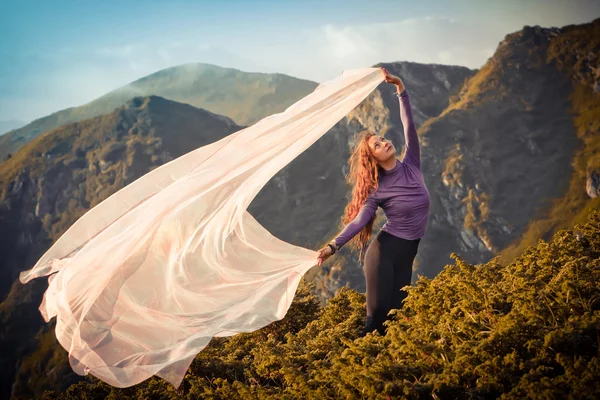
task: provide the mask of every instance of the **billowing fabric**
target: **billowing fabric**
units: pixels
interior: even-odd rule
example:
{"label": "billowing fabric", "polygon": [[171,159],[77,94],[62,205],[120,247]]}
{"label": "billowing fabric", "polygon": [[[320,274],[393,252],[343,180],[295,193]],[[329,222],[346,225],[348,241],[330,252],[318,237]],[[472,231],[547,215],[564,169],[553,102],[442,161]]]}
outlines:
{"label": "billowing fabric", "polygon": [[282,113],[273,115],[216,142],[192,151],[148,173],[94,207],[73,224],[40,259],[32,269],[21,273],[21,282],[48,275],[49,285],[39,310],[46,321],[56,316],[56,338],[69,353],[69,361],[74,371],[81,375],[89,373],[116,387],[129,387],[156,374],[178,387],[192,360],[210,341],[213,336],[222,337],[256,330],[284,317],[290,306],[301,277],[317,263],[317,252],[287,243],[274,237],[246,211],[253,198],[275,174],[310,146],[362,101],[384,80],[378,67],[345,71],[339,76],[318,86],[315,90]]}

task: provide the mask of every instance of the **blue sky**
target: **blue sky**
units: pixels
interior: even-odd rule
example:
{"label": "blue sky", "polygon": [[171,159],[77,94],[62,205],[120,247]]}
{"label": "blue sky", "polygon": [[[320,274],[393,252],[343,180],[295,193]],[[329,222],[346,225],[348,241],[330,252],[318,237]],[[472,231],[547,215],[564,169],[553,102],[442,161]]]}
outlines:
{"label": "blue sky", "polygon": [[191,62],[205,62],[252,72],[278,72],[319,82],[333,78],[345,69],[368,67],[378,62],[405,61],[459,65],[475,68],[481,67],[507,33],[521,29],[524,25],[559,26],[588,22],[600,16],[600,1],[576,0],[467,0],[459,1],[441,0],[421,1],[351,0],[205,1],[179,0],[165,1],[151,0],[55,1],[1,0],[0,9],[0,121],[16,119],[27,122],[65,108],[84,104],[123,85],[164,68]]}

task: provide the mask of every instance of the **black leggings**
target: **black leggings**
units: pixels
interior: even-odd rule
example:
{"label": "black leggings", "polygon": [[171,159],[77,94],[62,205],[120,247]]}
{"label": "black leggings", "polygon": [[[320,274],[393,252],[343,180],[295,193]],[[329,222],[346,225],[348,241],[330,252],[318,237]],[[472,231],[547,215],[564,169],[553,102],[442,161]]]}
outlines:
{"label": "black leggings", "polygon": [[381,335],[385,335],[385,328],[382,323],[388,319],[388,312],[392,309],[401,309],[402,301],[407,297],[408,293],[400,288],[411,284],[412,270],[413,261],[417,253],[420,239],[410,240],[397,237],[381,230],[370,244],[365,254],[364,265],[364,270],[366,281],[367,311],[367,318],[365,328],[360,336],[362,337],[376,329]]}

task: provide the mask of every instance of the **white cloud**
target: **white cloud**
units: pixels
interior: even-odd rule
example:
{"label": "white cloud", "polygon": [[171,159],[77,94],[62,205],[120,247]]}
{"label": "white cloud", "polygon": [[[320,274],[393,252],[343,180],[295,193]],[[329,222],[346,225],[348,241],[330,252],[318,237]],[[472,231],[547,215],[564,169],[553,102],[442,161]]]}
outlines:
{"label": "white cloud", "polygon": [[[423,18],[426,21],[447,21],[451,23],[453,23],[457,22],[457,19],[451,17],[441,16],[427,16]],[[410,21],[413,22],[418,22],[418,19],[414,19]]]}
{"label": "white cloud", "polygon": [[447,50],[444,50],[437,53],[437,60],[438,58],[440,64],[451,64],[456,63],[455,57],[453,56],[452,52],[451,52]]}
{"label": "white cloud", "polygon": [[[328,24],[316,29],[304,32],[304,37],[293,37],[287,49],[269,53],[278,55],[278,59],[267,52],[260,53],[261,59],[271,66],[281,65],[280,72],[293,74],[303,70],[301,77],[321,81],[332,78],[344,69],[370,66],[380,62],[407,61],[456,65],[461,65],[473,68],[480,68],[493,53],[502,36],[475,21],[465,21],[450,17],[432,15],[420,18],[412,18],[394,22],[358,24],[345,26]],[[287,62],[284,70],[281,61],[282,54],[286,55]],[[290,58],[296,61],[290,64]]]}
{"label": "white cloud", "polygon": [[134,45],[129,44],[129,45],[113,47],[106,47],[100,48],[95,50],[95,53],[99,56],[123,57],[128,57],[133,53],[134,49]]}
{"label": "white cloud", "polygon": [[168,64],[171,64],[172,60],[172,58],[170,54],[167,50],[163,49],[158,49],[157,52],[158,56],[162,59],[162,61]]}
{"label": "white cloud", "polygon": [[170,46],[173,47],[181,47],[185,45],[185,43],[181,41],[174,41],[170,43]]}
{"label": "white cloud", "polygon": [[348,29],[337,29],[330,25],[326,25],[322,28],[325,38],[329,45],[327,50],[333,57],[342,58],[357,56],[359,52],[359,47],[361,39],[357,34],[358,33]]}

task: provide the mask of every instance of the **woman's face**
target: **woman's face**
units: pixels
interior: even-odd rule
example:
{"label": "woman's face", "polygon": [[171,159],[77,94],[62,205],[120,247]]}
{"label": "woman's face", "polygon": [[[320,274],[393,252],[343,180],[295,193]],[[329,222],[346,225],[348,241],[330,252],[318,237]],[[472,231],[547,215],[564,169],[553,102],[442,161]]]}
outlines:
{"label": "woman's face", "polygon": [[384,162],[395,156],[395,148],[391,142],[378,135],[374,135],[369,138],[368,143],[370,149],[372,154],[377,161],[378,162]]}

